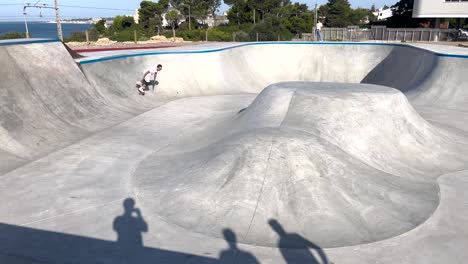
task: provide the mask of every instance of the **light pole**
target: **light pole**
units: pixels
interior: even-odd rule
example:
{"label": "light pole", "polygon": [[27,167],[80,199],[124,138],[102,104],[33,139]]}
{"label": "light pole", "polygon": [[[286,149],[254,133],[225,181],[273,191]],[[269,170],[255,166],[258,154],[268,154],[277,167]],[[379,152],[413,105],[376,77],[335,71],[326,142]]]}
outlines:
{"label": "light pole", "polygon": [[29,38],[29,34],[26,17],[26,8],[30,7],[42,9],[42,8],[51,9],[55,9],[56,15],[57,30],[58,34],[58,38],[62,41],[63,41],[62,27],[61,26],[60,16],[58,4],[58,0],[55,0],[55,7],[51,7],[46,4],[41,5],[37,5],[37,4],[39,1],[34,5],[30,5],[28,2],[23,8],[23,13],[25,22],[26,32],[27,37]]}
{"label": "light pole", "polygon": [[56,0],[54,1],[56,17],[57,27],[58,36],[61,41],[63,41],[63,37],[61,23],[60,14],[58,4],[58,0]]}
{"label": "light pole", "polygon": [[[315,19],[314,23],[315,23],[313,27],[315,30],[316,31],[317,31],[317,28],[316,28],[318,21],[318,11],[317,7],[318,5],[316,1],[315,6],[315,17],[314,21]],[[317,41],[317,33],[318,32],[313,32],[314,36],[314,40]]]}
{"label": "light pole", "polygon": [[189,30],[191,30],[191,7],[192,1],[190,1],[190,3],[188,7],[189,7]]}
{"label": "light pole", "polygon": [[254,26],[256,23],[256,11],[254,7],[253,9],[253,20]]}
{"label": "light pole", "polygon": [[29,32],[28,28],[26,14],[27,16],[26,9],[27,6],[24,6],[23,9],[23,14],[25,26],[26,32],[26,38],[29,38]]}
{"label": "light pole", "polygon": [[184,3],[181,5],[188,6],[189,10],[189,30],[191,30],[191,8],[192,0],[190,0],[190,4],[186,4]]}

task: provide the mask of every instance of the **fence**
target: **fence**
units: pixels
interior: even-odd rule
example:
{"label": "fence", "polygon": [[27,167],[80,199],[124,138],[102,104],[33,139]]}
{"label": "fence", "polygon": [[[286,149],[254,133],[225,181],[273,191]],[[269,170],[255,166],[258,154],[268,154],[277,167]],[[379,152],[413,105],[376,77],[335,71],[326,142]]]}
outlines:
{"label": "fence", "polygon": [[[459,40],[458,31],[454,29],[409,28],[387,28],[384,26],[375,26],[370,29],[361,29],[355,26],[344,28],[322,28],[321,33],[323,41],[347,41],[351,42],[368,41],[439,41],[454,41]],[[204,41],[223,41],[244,42],[267,41],[287,41],[291,40],[300,41],[316,41],[316,34],[306,33],[299,34],[294,37],[287,33],[274,33],[276,32],[262,33],[252,32],[248,33],[240,31],[232,33],[206,30],[199,30],[190,32],[176,32],[176,35],[183,37],[187,40]],[[140,38],[136,30],[131,32],[126,32],[126,35],[121,36],[122,40],[118,41],[131,41],[138,42]],[[82,38],[82,41],[96,40],[98,36],[91,36],[87,30],[86,32],[75,32],[83,35],[74,35]],[[168,40],[172,36],[172,32],[167,31],[168,35]]]}
{"label": "fence", "polygon": [[233,35],[233,41],[236,42],[248,42],[269,41],[281,41],[290,40],[292,36],[286,36],[280,33],[271,32],[267,33],[261,33],[253,32],[249,33],[241,32],[234,32]]}
{"label": "fence", "polygon": [[[458,31],[454,29],[443,29],[421,28],[387,28],[383,26],[380,26],[369,29],[360,29],[355,27],[341,28],[322,28],[321,33],[323,41],[374,41],[372,40],[381,41],[454,41],[458,40]],[[300,40],[307,41],[312,41],[316,40],[314,34],[308,33],[306,34],[302,34]]]}

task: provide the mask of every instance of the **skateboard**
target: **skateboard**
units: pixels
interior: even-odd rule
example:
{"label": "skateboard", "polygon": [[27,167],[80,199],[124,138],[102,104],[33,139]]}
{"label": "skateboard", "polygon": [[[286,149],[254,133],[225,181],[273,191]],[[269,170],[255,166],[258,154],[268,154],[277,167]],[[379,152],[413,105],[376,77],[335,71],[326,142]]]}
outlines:
{"label": "skateboard", "polygon": [[[147,87],[142,85],[144,84],[140,81],[137,82],[135,87],[136,87],[139,94],[140,95],[144,96],[145,95],[145,91],[146,89],[144,88],[148,88]],[[142,87],[143,86],[143,92],[141,91],[140,90],[141,86]]]}

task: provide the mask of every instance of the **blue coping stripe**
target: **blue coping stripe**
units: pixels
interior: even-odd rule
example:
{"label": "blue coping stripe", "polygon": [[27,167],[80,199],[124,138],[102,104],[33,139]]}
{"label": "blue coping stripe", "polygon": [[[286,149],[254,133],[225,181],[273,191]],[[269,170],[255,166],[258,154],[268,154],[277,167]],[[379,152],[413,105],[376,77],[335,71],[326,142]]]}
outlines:
{"label": "blue coping stripe", "polygon": [[181,54],[199,54],[219,52],[233,49],[247,46],[264,45],[348,45],[371,46],[397,46],[411,48],[423,51],[432,53],[440,57],[459,58],[463,58],[468,59],[468,55],[456,55],[439,53],[435,52],[419,47],[396,43],[370,43],[348,42],[255,42],[251,43],[248,43],[230,46],[229,47],[210,49],[205,50],[183,51],[171,51],[151,52],[132,54],[118,55],[99,58],[96,59],[84,60],[77,62],[81,65],[107,61],[127,58],[136,57],[158,55]]}
{"label": "blue coping stripe", "polygon": [[13,39],[11,40],[4,40],[0,41],[0,46],[21,45],[30,44],[44,43],[59,42],[61,41],[58,39]]}

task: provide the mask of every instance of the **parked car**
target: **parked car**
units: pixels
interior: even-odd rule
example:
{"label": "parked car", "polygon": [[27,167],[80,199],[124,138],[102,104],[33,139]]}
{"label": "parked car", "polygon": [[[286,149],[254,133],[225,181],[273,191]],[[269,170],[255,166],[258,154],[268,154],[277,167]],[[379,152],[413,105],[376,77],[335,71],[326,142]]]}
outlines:
{"label": "parked car", "polygon": [[468,39],[468,29],[460,29],[462,28],[458,29],[458,38],[461,39]]}

